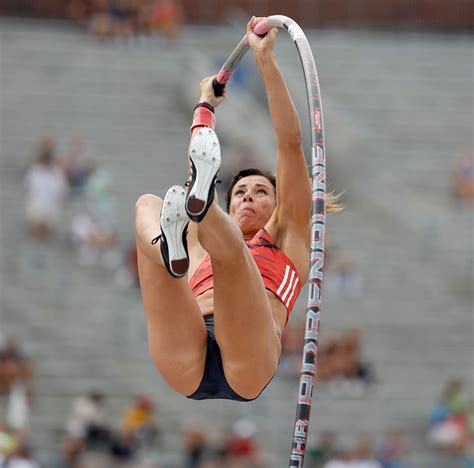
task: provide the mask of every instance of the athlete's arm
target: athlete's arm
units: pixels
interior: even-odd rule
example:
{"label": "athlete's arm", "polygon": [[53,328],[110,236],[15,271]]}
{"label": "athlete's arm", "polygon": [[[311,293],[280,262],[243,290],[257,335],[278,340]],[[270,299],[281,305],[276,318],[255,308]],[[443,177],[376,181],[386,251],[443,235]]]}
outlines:
{"label": "athlete's arm", "polygon": [[[208,77],[201,80],[200,85],[200,96],[198,101],[199,103],[206,102],[216,108],[225,100],[226,88],[224,88],[222,96],[216,97],[214,93],[212,82],[216,75]],[[202,249],[198,241],[197,231],[197,227],[196,223],[190,222],[188,229],[188,248],[191,256],[194,248]],[[199,129],[204,127],[197,126],[191,133],[191,140]],[[191,169],[189,167],[188,177],[190,177]]]}
{"label": "athlete's arm", "polygon": [[280,228],[295,230],[306,238],[311,214],[311,189],[310,180],[301,143],[301,129],[297,113],[275,58],[273,50],[277,30],[273,27],[263,39],[252,32],[252,26],[257,19],[253,18],[247,25],[247,36],[261,74],[265,88],[273,127],[275,132],[277,147],[276,176],[277,180],[277,223]]}
{"label": "athlete's arm", "polygon": [[[211,105],[215,108],[221,104],[224,101],[226,93],[226,88],[223,89],[223,93],[220,97],[215,96],[213,87],[212,83],[216,75],[214,75],[202,79],[200,83],[200,94],[199,103],[206,102]],[[191,140],[194,135],[201,127],[196,127],[193,131],[191,135]]]}

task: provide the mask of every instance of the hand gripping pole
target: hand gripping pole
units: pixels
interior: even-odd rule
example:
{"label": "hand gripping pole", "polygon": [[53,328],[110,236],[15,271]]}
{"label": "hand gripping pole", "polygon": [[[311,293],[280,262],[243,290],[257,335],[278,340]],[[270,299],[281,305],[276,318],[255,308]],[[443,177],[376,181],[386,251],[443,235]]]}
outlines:
{"label": "hand gripping pole", "polygon": [[[322,109],[319,82],[315,63],[310,46],[304,33],[297,23],[290,18],[280,15],[274,15],[261,20],[254,28],[255,34],[264,35],[273,27],[284,28],[288,31],[298,50],[303,69],[307,93],[311,132],[312,160],[312,198],[311,241],[309,286],[304,346],[298,398],[289,465],[290,468],[302,468],[305,454],[316,369],[319,335],[321,294],[323,276],[325,226],[325,197],[326,191],[325,152]],[[213,84],[216,96],[221,95],[235,68],[249,48],[245,36],[236,47],[221,68]]]}

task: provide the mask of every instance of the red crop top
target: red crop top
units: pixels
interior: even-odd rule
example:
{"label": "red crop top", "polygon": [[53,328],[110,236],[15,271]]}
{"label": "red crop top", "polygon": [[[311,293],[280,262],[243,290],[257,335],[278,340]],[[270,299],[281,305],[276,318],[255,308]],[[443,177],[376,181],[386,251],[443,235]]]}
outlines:
{"label": "red crop top", "polygon": [[[272,292],[287,307],[287,322],[291,311],[302,287],[296,269],[291,261],[275,244],[268,232],[262,229],[247,244],[261,275],[266,289]],[[208,254],[190,279],[189,282],[194,295],[196,297],[213,288],[213,276],[211,262]]]}

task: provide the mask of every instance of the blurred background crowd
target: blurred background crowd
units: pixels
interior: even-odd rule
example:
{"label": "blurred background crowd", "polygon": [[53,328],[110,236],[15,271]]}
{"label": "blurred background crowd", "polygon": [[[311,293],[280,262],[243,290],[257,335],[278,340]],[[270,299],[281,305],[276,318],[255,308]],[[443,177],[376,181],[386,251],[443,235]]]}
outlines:
{"label": "blurred background crowd", "polygon": [[[201,77],[215,73],[242,35],[249,15],[285,14],[299,21],[309,38],[318,65],[325,108],[329,189],[344,193],[345,212],[328,218],[322,317],[313,415],[305,462],[308,468],[472,468],[474,464],[473,288],[474,156],[472,134],[472,9],[469,1],[379,2],[317,2],[274,2],[158,0],[117,0],[23,1],[7,0],[0,4],[0,397],[0,466],[11,468],[176,468],[273,468],[287,464],[301,362],[305,323],[305,289],[284,333],[280,370],[263,397],[248,406],[230,402],[192,403],[173,395],[149,364],[133,237],[133,206],[137,196],[148,191],[162,195],[169,185],[184,182],[189,124]],[[226,183],[238,169],[252,165],[270,169],[273,151],[271,129],[255,67],[250,59],[243,61],[229,87],[228,100],[217,112],[217,132],[222,143],[224,164],[218,200],[223,201]],[[297,53],[280,37],[277,54],[307,135],[306,102]]]}

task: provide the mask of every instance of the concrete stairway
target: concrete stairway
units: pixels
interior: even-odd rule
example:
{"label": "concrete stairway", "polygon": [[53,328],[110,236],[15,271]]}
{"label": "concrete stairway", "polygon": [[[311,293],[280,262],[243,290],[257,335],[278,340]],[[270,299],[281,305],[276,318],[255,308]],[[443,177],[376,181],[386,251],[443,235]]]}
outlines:
{"label": "concrete stairway", "polygon": [[[165,467],[180,466],[180,428],[188,421],[198,421],[217,437],[237,419],[245,416],[257,422],[259,437],[274,467],[286,465],[298,384],[279,374],[262,397],[247,406],[225,401],[193,403],[173,394],[152,368],[147,355],[142,305],[138,293],[117,288],[110,272],[99,266],[87,269],[80,267],[64,242],[37,244],[24,236],[21,178],[38,138],[45,130],[59,137],[61,146],[76,133],[85,138],[87,155],[112,172],[119,204],[119,233],[124,244],[132,238],[134,201],[141,192],[163,193],[170,184],[181,182],[186,166],[190,104],[183,95],[184,87],[197,90],[198,75],[191,58],[200,50],[214,57],[226,56],[240,36],[223,29],[189,28],[179,49],[169,49],[159,42],[152,48],[135,48],[124,44],[96,43],[65,23],[29,23],[4,20],[0,23],[1,134],[0,161],[1,331],[20,337],[35,362],[37,398],[32,413],[32,439],[43,460],[51,461],[72,397],[93,387],[106,392],[112,420],[117,421],[134,393],[149,393],[157,400],[160,424],[166,429],[164,447]],[[325,32],[308,34],[317,56],[324,98],[330,179],[336,190],[348,189],[347,211],[329,218],[328,237],[357,261],[364,279],[364,294],[356,297],[325,293],[322,319],[323,333],[357,325],[363,329],[365,356],[374,365],[378,383],[367,395],[357,398],[336,398],[317,391],[311,437],[321,430],[334,430],[347,442],[359,431],[378,433],[399,428],[414,444],[413,466],[437,466],[423,444],[424,418],[446,379],[462,375],[472,394],[472,305],[468,283],[459,282],[473,258],[459,253],[468,249],[470,212],[455,208],[448,202],[443,154],[456,152],[456,141],[469,145],[466,118],[472,112],[464,62],[469,39],[439,37]],[[299,64],[290,44],[280,43],[277,53],[306,126],[304,95]],[[444,139],[436,119],[426,123],[425,116],[439,110],[432,93],[417,107],[415,98],[437,90],[436,81],[452,80],[454,86],[445,88],[439,105],[458,111],[458,120],[446,119],[451,137]],[[457,221],[453,245],[438,242],[448,234],[440,229],[440,220],[452,215],[451,222]],[[407,164],[417,173],[429,164],[431,174],[413,189],[414,176],[403,178]],[[399,135],[405,135],[417,149],[410,153],[398,150]],[[303,291],[291,320],[302,320],[306,295]],[[436,236],[426,238],[427,221],[435,209]],[[223,110],[223,154],[232,136],[225,131]],[[237,96],[252,101],[244,92],[235,90]],[[263,138],[247,129],[250,139]],[[404,99],[395,99],[404,88]],[[442,64],[436,59],[441,47]],[[452,252],[454,261],[444,261]],[[252,115],[262,115],[257,107]],[[398,201],[399,192],[407,198]]]}

